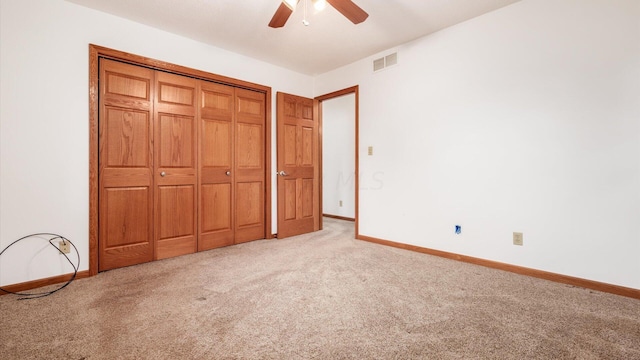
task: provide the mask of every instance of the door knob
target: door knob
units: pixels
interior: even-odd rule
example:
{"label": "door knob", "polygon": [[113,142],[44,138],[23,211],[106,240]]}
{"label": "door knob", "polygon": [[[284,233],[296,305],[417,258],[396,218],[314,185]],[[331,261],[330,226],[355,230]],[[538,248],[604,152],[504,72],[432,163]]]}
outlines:
{"label": "door knob", "polygon": [[226,174],[228,176],[232,175],[231,174],[231,172],[230,171],[226,171],[225,175]]}
{"label": "door knob", "polygon": [[282,176],[286,176],[288,175],[285,171],[281,171],[277,173],[277,175]]}
{"label": "door knob", "polygon": [[166,175],[166,174],[163,170],[160,174],[160,176],[165,177]]}

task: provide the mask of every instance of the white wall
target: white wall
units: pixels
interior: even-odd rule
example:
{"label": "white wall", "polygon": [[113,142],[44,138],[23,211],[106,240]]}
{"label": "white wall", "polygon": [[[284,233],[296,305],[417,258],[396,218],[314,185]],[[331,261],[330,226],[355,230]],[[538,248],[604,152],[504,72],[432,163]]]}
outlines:
{"label": "white wall", "polygon": [[[398,50],[399,65],[375,74],[371,72],[374,56],[316,77],[315,94],[322,94],[360,84],[360,168],[362,175],[360,194],[360,234],[640,289],[640,2],[635,0],[525,0],[383,53]],[[512,231],[524,232],[524,247],[512,246]],[[375,147],[374,156],[365,156],[369,144]],[[462,224],[462,234],[454,235],[454,225]]]}
{"label": "white wall", "polygon": [[323,213],[351,218],[355,218],[355,94],[349,94],[322,101],[323,165]]}
{"label": "white wall", "polygon": [[[54,232],[66,236],[78,247],[81,257],[80,271],[88,269],[88,53],[90,43],[272,87],[274,100],[277,90],[312,97],[313,78],[155,29],[59,0],[1,0],[0,6],[0,250],[22,236],[36,232]],[[43,241],[33,240],[11,248],[0,259],[0,286],[68,273],[72,270],[53,249],[43,246]],[[271,119],[275,121],[275,101]],[[272,129],[275,145],[275,122]],[[274,185],[274,215],[275,211],[275,189]],[[275,165],[275,148],[272,161]]]}

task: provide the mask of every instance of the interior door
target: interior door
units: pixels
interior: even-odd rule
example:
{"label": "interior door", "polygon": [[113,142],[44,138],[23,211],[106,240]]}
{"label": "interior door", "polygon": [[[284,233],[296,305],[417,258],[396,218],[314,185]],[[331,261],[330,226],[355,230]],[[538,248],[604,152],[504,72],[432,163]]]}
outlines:
{"label": "interior door", "polygon": [[319,208],[319,146],[317,104],[311,99],[278,92],[277,97],[277,119],[278,209],[278,239],[319,230],[320,223]]}
{"label": "interior door", "polygon": [[143,68],[100,58],[99,156],[99,271],[106,270],[150,261],[154,259],[153,222],[154,191],[153,186],[153,152],[150,146],[154,131],[153,116],[154,71]]}
{"label": "interior door", "polygon": [[197,110],[196,99],[198,92],[198,81],[191,78],[158,71],[156,75],[156,98],[154,106],[155,132],[153,144],[155,151],[155,192],[156,260],[195,252],[197,248],[197,161],[198,127],[196,121]]}
{"label": "interior door", "polygon": [[233,149],[235,148],[234,141],[234,104],[235,92],[233,87],[203,81],[201,85],[200,104],[200,129],[201,133],[200,154],[200,203],[199,207],[200,227],[200,237],[198,243],[198,251],[200,251],[234,244],[234,200],[233,181],[235,177]]}

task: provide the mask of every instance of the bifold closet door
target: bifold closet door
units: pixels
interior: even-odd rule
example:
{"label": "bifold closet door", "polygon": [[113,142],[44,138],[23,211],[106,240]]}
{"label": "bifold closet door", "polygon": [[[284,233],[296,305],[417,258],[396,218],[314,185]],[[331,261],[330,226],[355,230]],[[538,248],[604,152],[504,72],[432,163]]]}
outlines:
{"label": "bifold closet door", "polygon": [[265,95],[261,93],[208,82],[201,82],[200,126],[201,130],[200,161],[200,230],[198,250],[205,250],[227,245],[265,238],[265,180],[266,176],[265,163],[265,128],[266,124]]}
{"label": "bifold closet door", "polygon": [[99,271],[106,270],[238,243],[265,238],[266,221],[265,217],[266,167],[265,153],[266,97],[264,93],[214,83],[101,58],[100,63],[99,151]]}
{"label": "bifold closet door", "polygon": [[151,261],[154,257],[154,214],[153,157],[152,141],[154,132],[153,113],[154,82],[155,74],[153,70],[104,59],[100,59],[99,147],[99,271],[106,270]]}
{"label": "bifold closet door", "polygon": [[265,214],[266,170],[265,155],[266,97],[264,93],[237,88],[235,100],[235,160],[234,164],[235,202],[235,244],[265,238],[266,223]]}
{"label": "bifold closet door", "polygon": [[234,219],[233,215],[234,207],[234,160],[233,151],[235,147],[234,140],[234,113],[235,91],[233,87],[203,81],[201,85],[200,102],[200,132],[201,136],[200,149],[200,229],[198,249],[200,251],[234,244]]}
{"label": "bifold closet door", "polygon": [[196,252],[197,248],[197,149],[199,135],[197,121],[197,98],[199,81],[192,78],[156,71],[155,122],[155,134],[153,144],[155,152],[155,216],[156,260]]}

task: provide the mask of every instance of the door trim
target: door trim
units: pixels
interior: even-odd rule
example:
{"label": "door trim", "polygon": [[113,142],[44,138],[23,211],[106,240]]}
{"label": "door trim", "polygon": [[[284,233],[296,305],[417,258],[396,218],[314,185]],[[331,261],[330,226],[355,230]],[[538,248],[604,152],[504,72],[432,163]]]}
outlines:
{"label": "door trim", "polygon": [[318,107],[319,129],[318,133],[319,141],[319,170],[320,168],[319,183],[320,199],[319,203],[320,223],[320,229],[323,229],[323,221],[322,217],[323,211],[323,183],[322,150],[323,138],[322,127],[323,123],[322,118],[322,103],[323,101],[339,97],[344,95],[355,94],[355,181],[355,233],[356,239],[359,235],[359,84],[351,87],[336,91],[316,97],[315,98],[318,102]]}
{"label": "door trim", "polygon": [[172,73],[246,89],[264,93],[266,98],[265,105],[265,201],[265,239],[272,238],[271,209],[272,200],[271,195],[271,130],[272,124],[271,119],[272,115],[271,108],[271,87],[219,75],[145,57],[91,44],[89,44],[89,277],[98,274],[98,219],[99,211],[98,196],[99,190],[98,186],[99,144],[98,138],[99,86],[99,68],[98,63],[100,58],[105,58]]}

